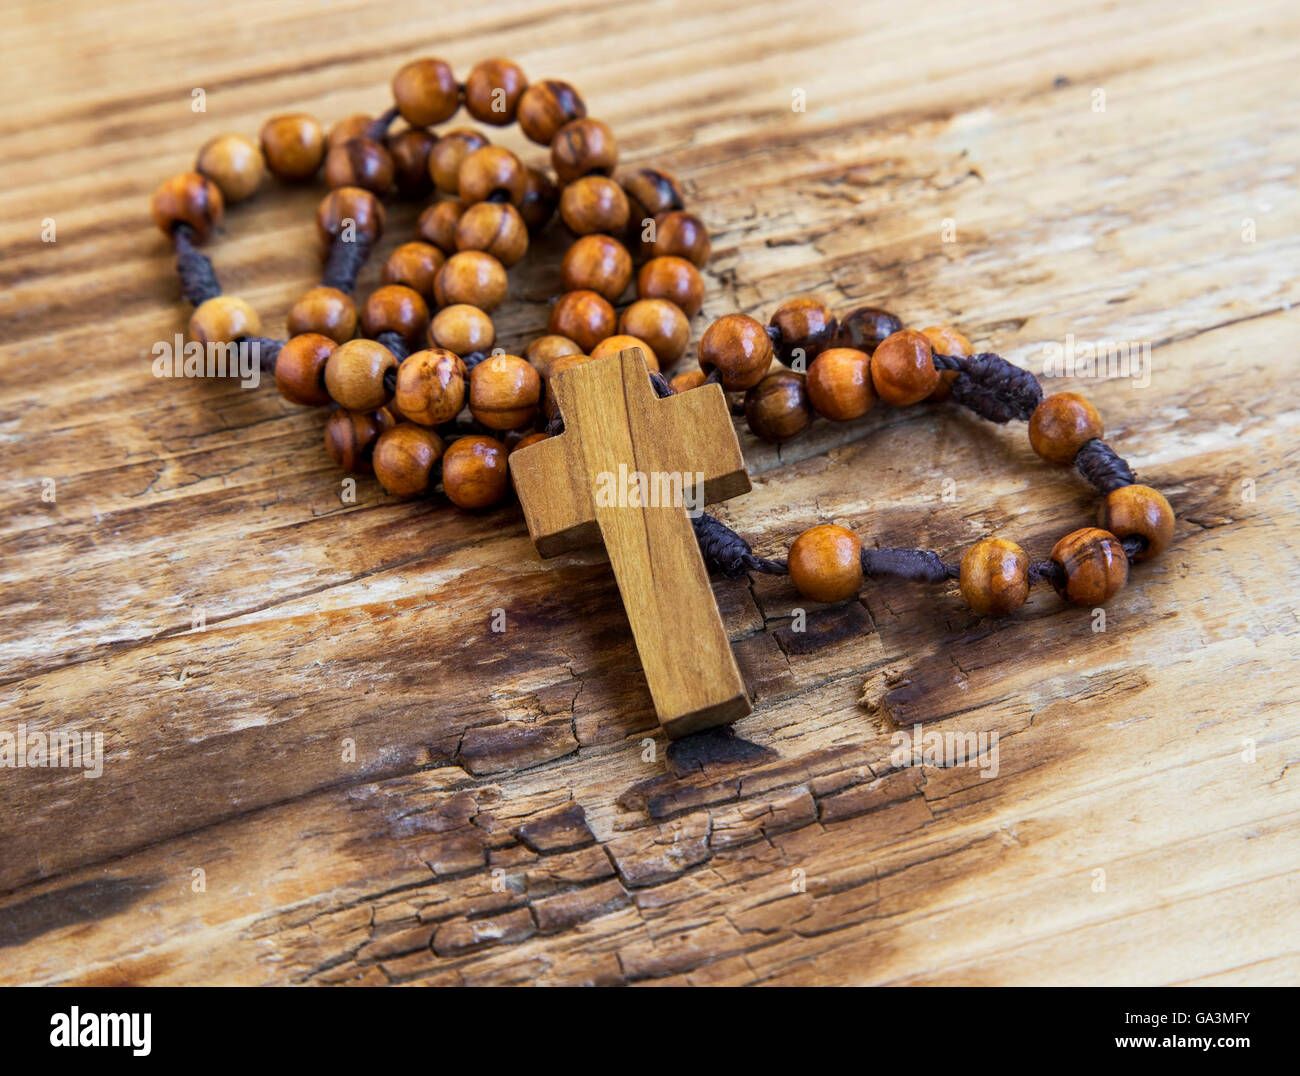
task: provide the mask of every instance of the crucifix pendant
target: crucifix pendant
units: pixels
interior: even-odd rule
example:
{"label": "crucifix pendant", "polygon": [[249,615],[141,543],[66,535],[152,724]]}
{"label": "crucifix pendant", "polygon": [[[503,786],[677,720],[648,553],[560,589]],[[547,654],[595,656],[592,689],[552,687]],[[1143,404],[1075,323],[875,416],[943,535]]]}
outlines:
{"label": "crucifix pendant", "polygon": [[565,432],[515,452],[510,467],[532,540],[544,558],[601,541],[609,555],[659,720],[670,738],[732,722],[751,712],[748,697],[718,611],[688,511],[747,492],[751,488],[722,387],[714,383],[662,399],[654,393],[641,349],[632,348],[562,371],[551,380],[566,427]]}

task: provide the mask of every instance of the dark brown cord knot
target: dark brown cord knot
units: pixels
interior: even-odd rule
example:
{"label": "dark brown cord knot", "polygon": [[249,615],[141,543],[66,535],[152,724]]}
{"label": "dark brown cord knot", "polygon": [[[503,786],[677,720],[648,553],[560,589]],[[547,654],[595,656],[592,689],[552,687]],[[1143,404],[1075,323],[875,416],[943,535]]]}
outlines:
{"label": "dark brown cord knot", "polygon": [[960,577],[959,565],[944,562],[934,551],[899,548],[870,548],[864,547],[859,555],[864,574],[870,577],[882,576],[910,581],[937,583]]}
{"label": "dark brown cord knot", "polygon": [[197,235],[190,226],[184,223],[178,223],[173,230],[172,235],[177,256],[176,267],[184,298],[195,306],[222,294],[222,289],[210,259],[197,248]]}
{"label": "dark brown cord knot", "polygon": [[981,353],[973,356],[963,357],[934,354],[936,369],[957,371],[959,375],[952,384],[952,399],[990,421],[1003,424],[1013,419],[1028,420],[1042,400],[1042,390],[1035,375],[1014,365],[995,353]]}
{"label": "dark brown cord knot", "polygon": [[1094,438],[1084,443],[1074,458],[1074,466],[1085,479],[1103,494],[1136,483],[1136,477],[1129,464],[1104,442]]}
{"label": "dark brown cord knot", "polygon": [[335,288],[349,294],[355,289],[357,278],[369,254],[370,243],[365,237],[358,235],[351,241],[346,241],[337,235],[331,242],[322,276],[322,286]]}
{"label": "dark brown cord knot", "polygon": [[727,578],[735,579],[749,571],[778,575],[787,573],[786,561],[757,557],[747,542],[729,527],[711,515],[702,512],[692,520],[699,547],[707,568],[719,572]]}

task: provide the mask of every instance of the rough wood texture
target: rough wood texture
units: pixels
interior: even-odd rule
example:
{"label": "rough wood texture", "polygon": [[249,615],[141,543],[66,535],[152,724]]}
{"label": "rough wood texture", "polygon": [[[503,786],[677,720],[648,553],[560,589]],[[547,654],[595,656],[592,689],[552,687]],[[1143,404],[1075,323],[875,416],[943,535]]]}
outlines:
{"label": "rough wood texture", "polygon": [[[0,158],[0,417],[4,446],[2,726],[104,732],[104,776],[52,769],[0,770],[0,977],[9,982],[1293,983],[1300,980],[1297,551],[1297,57],[1300,16],[1293,5],[1048,4],[990,13],[985,5],[844,3],[802,20],[786,0],[758,3],[433,7],[235,0],[224,5],[24,3],[6,14]],[[389,498],[364,478],[351,505],[320,445],[322,418],[260,388],[153,378],[149,348],[185,327],[167,244],[148,218],[149,193],[218,133],[255,135],[269,114],[307,110],[327,123],[384,107],[398,65],[434,53],[463,73],[482,57],[513,56],[533,78],[565,78],[618,136],[624,160],[672,170],[714,237],[706,300],[687,359],[707,319],[738,309],[763,319],[788,295],[818,291],[839,312],[865,302],[895,310],[909,326],[946,325],[1038,371],[1048,342],[1149,341],[1151,381],[1060,379],[1098,405],[1110,439],[1177,511],[1176,541],[1107,607],[1106,630],[1041,588],[1007,621],[974,619],[954,588],[870,584],[859,602],[809,611],[801,633],[788,580],[718,581],[713,588],[756,706],[731,741],[686,739],[665,751],[608,565],[595,552],[539,561],[515,505],[479,515]],[[756,489],[724,512],[767,555],[815,521],[840,521],[872,543],[925,545],[953,557],[979,537],[1006,536],[1040,559],[1060,536],[1094,521],[1098,499],[1073,475],[1038,461],[1024,434],[929,405],[812,429],[779,449],[740,434]],[[227,214],[213,251],[226,288],[256,306],[270,335],[319,271],[312,218],[321,190],[263,190]],[[515,270],[496,327],[510,352],[542,330],[566,241],[554,232]],[[998,770],[891,761],[893,718],[942,731],[1000,733]],[[400,207],[361,279],[367,293],[392,247],[413,237],[417,208]],[[514,129],[505,142],[544,160]]]}

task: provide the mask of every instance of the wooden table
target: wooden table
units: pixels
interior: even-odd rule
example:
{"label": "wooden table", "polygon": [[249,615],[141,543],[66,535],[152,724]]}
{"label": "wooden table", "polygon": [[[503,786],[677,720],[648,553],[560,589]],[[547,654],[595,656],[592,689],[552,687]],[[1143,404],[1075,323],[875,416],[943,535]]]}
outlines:
{"label": "wooden table", "polygon": [[[0,978],[33,983],[1294,983],[1300,979],[1300,663],[1297,659],[1297,393],[1299,13],[1293,5],[838,3],[810,18],[785,0],[758,2],[447,6],[230,0],[223,4],[30,2],[7,14],[0,163],[0,424],[4,447],[2,728],[104,733],[104,770],[0,769]],[[619,136],[625,162],[654,162],[678,174],[714,235],[708,299],[693,333],[733,309],[765,319],[783,297],[818,292],[840,309],[884,304],[912,325],[947,324],[1040,374],[1052,346],[1109,340],[1150,346],[1151,376],[1052,381],[1095,400],[1112,442],[1178,511],[1177,546],[1135,573],[1104,621],[1042,593],[1005,622],[973,619],[953,588],[869,583],[859,602],[808,608],[783,578],[714,583],[755,708],[730,742],[698,741],[665,752],[608,567],[596,551],[540,562],[514,504],[476,516],[433,502],[396,502],[366,479],[349,505],[320,443],[322,419],[262,388],[152,377],[151,348],[185,327],[169,246],[148,220],[148,194],[218,132],[254,133],[271,112],[307,109],[327,122],[387,105],[391,71],[417,54],[443,55],[462,73],[479,57],[511,55],[533,76],[570,78]],[[816,520],[849,524],[873,544],[927,546],[950,558],[983,535],[1011,536],[1038,557],[1095,512],[1096,496],[1073,474],[1038,462],[1020,426],[1000,429],[946,407],[884,408],[774,449],[741,432],[755,490],[721,512],[760,552],[775,555]],[[321,190],[267,189],[229,214],[212,252],[226,287],[264,312],[268,334],[319,270],[311,217]],[[895,719],[942,732],[999,734],[997,769],[891,763]],[[556,228],[513,281],[500,338],[516,349],[542,328],[565,239]],[[411,235],[417,206],[396,207],[360,288],[373,288],[386,251]]]}

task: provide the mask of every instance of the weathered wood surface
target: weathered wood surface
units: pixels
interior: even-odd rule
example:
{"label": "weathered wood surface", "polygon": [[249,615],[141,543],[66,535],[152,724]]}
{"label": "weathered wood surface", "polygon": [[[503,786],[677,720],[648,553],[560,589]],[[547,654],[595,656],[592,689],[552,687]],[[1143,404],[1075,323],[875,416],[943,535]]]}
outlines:
{"label": "weathered wood surface", "polygon": [[[1300,979],[1296,419],[1300,12],[1292,5],[1061,4],[1031,6],[839,4],[809,19],[788,3],[497,5],[322,5],[300,1],[203,6],[26,3],[7,12],[0,146],[0,425],[4,446],[2,726],[104,732],[104,776],[53,769],[0,770],[0,978],[8,982],[1293,983]],[[737,726],[746,753],[727,759],[691,743],[667,760],[608,566],[595,551],[539,561],[515,505],[481,515],[391,500],[366,480],[349,506],[320,444],[320,419],[260,390],[152,378],[148,349],[184,327],[168,249],[147,218],[147,194],[212,134],[254,131],[271,111],[305,108],[328,120],[386,104],[389,74],[406,57],[434,52],[463,70],[483,55],[514,55],[531,75],[568,77],[618,133],[627,159],[677,171],[715,237],[705,314],[768,311],[798,291],[891,307],[911,325],[955,323],[977,343],[1039,369],[1045,342],[1149,340],[1155,365],[1146,389],[1121,380],[1069,383],[1095,399],[1115,444],[1178,511],[1177,547],[1137,571],[1097,633],[1088,614],[1041,593],[1006,623],[975,621],[952,590],[873,584],[858,603],[809,611],[807,632],[791,631],[795,594],[783,579],[714,584],[756,711]],[[1059,534],[1090,521],[1096,500],[1075,477],[1039,466],[1022,432],[922,407],[815,432],[777,451],[741,437],[756,489],[723,512],[763,552],[775,552],[811,521],[836,519],[877,541],[956,552],[975,537],[1003,533],[1041,556]],[[264,311],[270,333],[317,270],[311,216],[317,193],[271,191],[231,213],[214,251],[225,284]],[[891,714],[941,730],[1001,733],[999,770],[891,764]],[[502,335],[518,342],[542,326],[563,240],[557,235],[513,282]],[[415,209],[397,209],[380,253],[409,236]]]}

